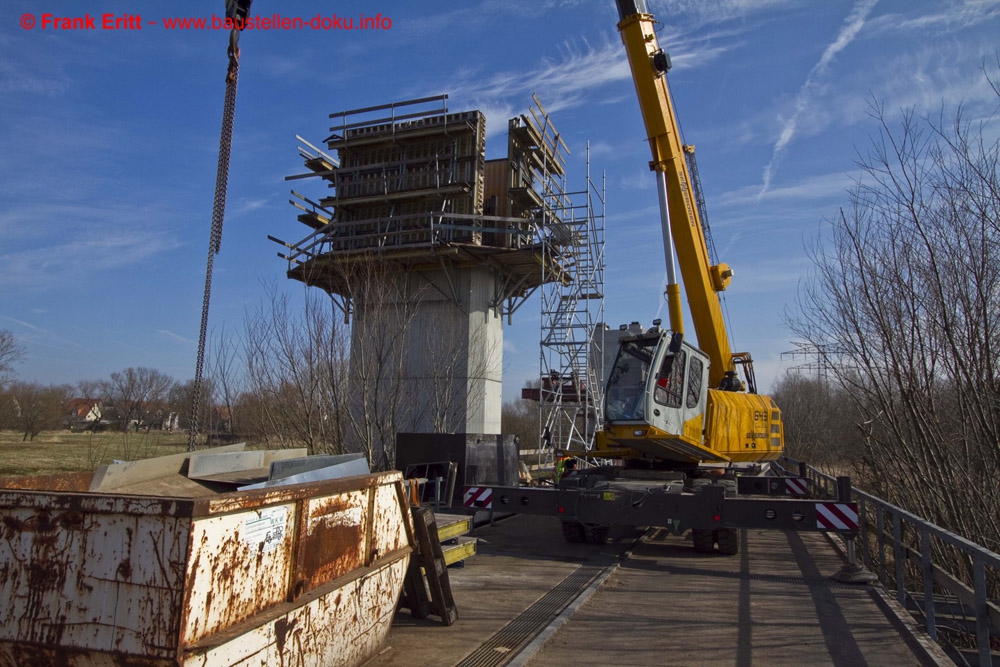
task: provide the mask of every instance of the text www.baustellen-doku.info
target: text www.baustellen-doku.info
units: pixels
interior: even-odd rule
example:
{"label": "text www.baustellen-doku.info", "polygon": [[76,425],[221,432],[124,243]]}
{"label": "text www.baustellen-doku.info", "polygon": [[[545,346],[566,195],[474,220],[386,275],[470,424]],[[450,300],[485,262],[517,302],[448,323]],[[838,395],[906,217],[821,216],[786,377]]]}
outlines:
{"label": "text www.baustellen-doku.info", "polygon": [[45,12],[23,14],[20,19],[21,27],[27,30],[39,29],[50,31],[98,30],[131,30],[154,29],[179,30],[230,30],[235,29],[262,30],[387,30],[392,28],[392,18],[381,14],[349,16],[334,14],[308,17],[273,14],[265,16],[252,16],[245,19],[234,19],[213,14],[206,17],[153,17],[149,15],[104,13],[67,16]]}

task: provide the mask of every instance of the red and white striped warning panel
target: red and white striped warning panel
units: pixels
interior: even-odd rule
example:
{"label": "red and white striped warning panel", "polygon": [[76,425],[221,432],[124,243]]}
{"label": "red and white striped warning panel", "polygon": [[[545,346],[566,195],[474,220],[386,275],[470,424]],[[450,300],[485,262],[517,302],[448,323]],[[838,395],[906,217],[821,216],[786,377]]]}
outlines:
{"label": "red and white striped warning panel", "polygon": [[492,509],[492,488],[488,487],[467,487],[464,494],[464,506],[469,508],[488,509]]}
{"label": "red and white striped warning panel", "polygon": [[817,526],[819,530],[853,531],[858,530],[858,512],[856,503],[818,503],[816,507],[817,515]]}
{"label": "red and white striped warning panel", "polygon": [[804,478],[785,478],[785,485],[786,495],[799,496],[803,496],[808,494],[808,480]]}

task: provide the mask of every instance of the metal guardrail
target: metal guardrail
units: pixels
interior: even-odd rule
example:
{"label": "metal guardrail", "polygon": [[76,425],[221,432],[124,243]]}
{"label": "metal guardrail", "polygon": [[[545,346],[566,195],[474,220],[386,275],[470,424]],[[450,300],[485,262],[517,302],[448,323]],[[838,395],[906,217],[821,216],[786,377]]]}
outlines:
{"label": "metal guardrail", "polygon": [[[851,499],[858,502],[860,547],[864,564],[887,590],[895,590],[898,603],[923,618],[927,634],[942,646],[957,664],[987,666],[1000,665],[1000,656],[991,652],[991,644],[1000,647],[1000,600],[989,598],[988,582],[1000,583],[1000,555],[866,492],[852,488]],[[838,479],[788,457],[783,457],[782,463],[809,480],[817,494],[835,498],[838,487]],[[939,630],[948,635],[955,633],[975,638],[976,650],[971,650],[945,642]]]}

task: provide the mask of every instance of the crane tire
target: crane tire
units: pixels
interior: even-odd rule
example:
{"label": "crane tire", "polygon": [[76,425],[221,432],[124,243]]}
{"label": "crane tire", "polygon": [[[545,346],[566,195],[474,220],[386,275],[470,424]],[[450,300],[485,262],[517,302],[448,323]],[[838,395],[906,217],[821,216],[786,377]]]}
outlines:
{"label": "crane tire", "polygon": [[710,529],[692,529],[692,535],[694,550],[698,553],[712,553],[714,550],[714,541],[715,543],[714,531]]}
{"label": "crane tire", "polygon": [[603,544],[606,542],[609,532],[609,526],[594,524],[583,525],[585,541],[590,544]]}
{"label": "crane tire", "polygon": [[585,532],[583,524],[578,522],[562,521],[561,523],[563,535],[566,541],[572,543],[577,543],[584,542],[585,538]]}
{"label": "crane tire", "polygon": [[712,486],[712,480],[704,478],[695,478],[687,480],[687,490],[693,492],[697,492],[707,486]]}
{"label": "crane tire", "polygon": [[727,529],[718,529],[715,531],[715,540],[718,544],[719,548],[719,553],[723,555],[737,555],[740,550],[740,537],[738,529],[729,528]]}

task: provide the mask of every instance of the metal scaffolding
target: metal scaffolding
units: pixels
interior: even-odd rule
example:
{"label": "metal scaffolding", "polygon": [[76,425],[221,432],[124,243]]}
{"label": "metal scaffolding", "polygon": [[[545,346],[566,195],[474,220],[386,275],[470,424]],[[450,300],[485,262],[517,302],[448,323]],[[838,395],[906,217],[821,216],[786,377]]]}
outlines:
{"label": "metal scaffolding", "polygon": [[[560,244],[542,241],[541,199],[532,176],[537,160],[551,165],[542,172],[562,174],[561,166],[553,168],[551,151],[537,146],[500,160],[485,161],[485,118],[480,111],[448,112],[445,95],[334,113],[326,148],[337,153],[336,158],[300,137],[299,152],[308,171],[285,179],[322,179],[333,193],[316,201],[294,190],[290,202],[299,211],[298,220],[315,231],[294,244],[268,237],[286,249],[278,255],[288,262],[288,277],[325,289],[348,316],[353,309],[349,273],[364,263],[414,275],[440,270],[450,277],[472,265],[489,269],[495,278],[489,306],[509,319],[544,280],[569,280]],[[510,121],[524,141],[530,143],[540,138],[532,123],[523,117]],[[548,267],[541,275],[537,266]]]}
{"label": "metal scaffolding", "polygon": [[[569,152],[536,96],[530,126],[537,130],[534,145],[549,148],[534,151],[535,191],[539,198],[540,238],[547,251],[542,253],[543,258],[558,257],[558,264],[543,262],[540,292],[541,324],[539,389],[524,394],[539,401],[539,465],[546,466],[552,463],[557,451],[587,451],[593,447],[594,433],[601,427],[604,383],[601,342],[595,336],[595,326],[604,319],[605,219],[605,185],[603,175],[599,189],[591,177],[589,144],[587,150],[585,188],[567,193],[563,152]],[[522,140],[512,127],[511,142]],[[518,152],[512,147],[511,156]]]}

